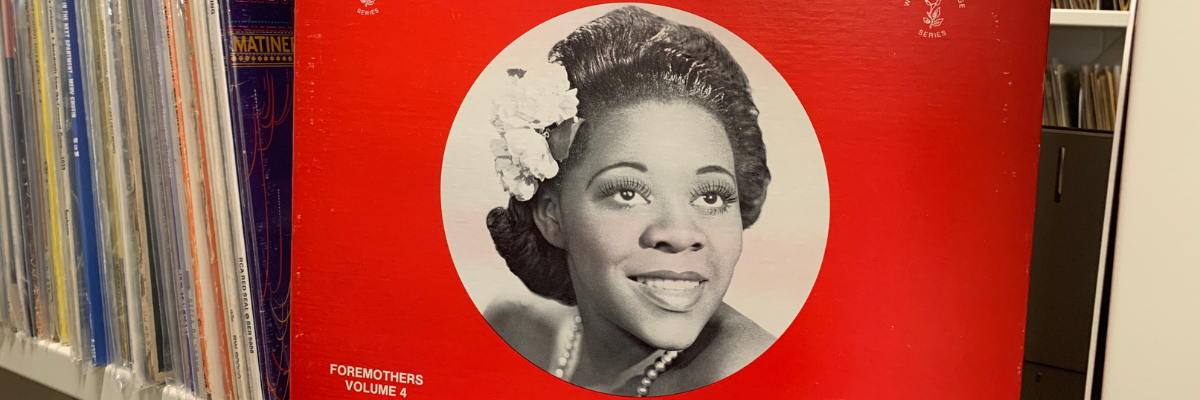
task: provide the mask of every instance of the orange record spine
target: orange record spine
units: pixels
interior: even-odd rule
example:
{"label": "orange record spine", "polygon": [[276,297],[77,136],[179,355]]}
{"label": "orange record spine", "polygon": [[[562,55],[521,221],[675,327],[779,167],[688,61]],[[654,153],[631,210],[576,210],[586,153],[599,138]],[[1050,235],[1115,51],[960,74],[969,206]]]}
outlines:
{"label": "orange record spine", "polygon": [[[205,149],[205,128],[203,118],[197,118],[198,136],[200,143],[200,154],[204,188],[206,193],[211,193],[211,182],[207,165],[207,155]],[[220,274],[218,263],[215,256],[210,258],[209,266],[210,272],[213,276],[212,282],[214,290],[214,301],[218,310],[225,310],[221,285],[218,278]],[[232,370],[229,357],[222,357],[222,366],[224,374],[223,384],[228,397],[233,399],[235,391],[232,385]],[[227,330],[223,318],[217,318],[216,323],[221,334],[219,340],[219,347],[223,355],[228,353],[228,338],[226,334]],[[206,196],[205,203],[207,213],[205,221],[209,232],[214,232],[216,227],[212,217],[213,209],[211,196]],[[196,59],[194,55],[190,55],[189,60],[193,72],[192,77],[193,87],[200,89],[200,84],[196,73],[197,67]],[[194,30],[192,18],[184,18],[187,26],[187,38],[189,43],[194,43]],[[208,235],[209,254],[213,255],[217,254],[215,235]],[[203,116],[205,112],[202,102],[196,101],[197,115]],[[191,1],[185,1],[186,15],[191,15]]]}

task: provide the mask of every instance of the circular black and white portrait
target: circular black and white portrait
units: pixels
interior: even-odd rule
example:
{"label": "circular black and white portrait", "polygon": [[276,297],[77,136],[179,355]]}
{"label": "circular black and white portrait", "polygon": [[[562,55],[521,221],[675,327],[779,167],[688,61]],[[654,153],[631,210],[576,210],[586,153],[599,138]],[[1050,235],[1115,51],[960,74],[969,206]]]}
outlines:
{"label": "circular black and white portrait", "polygon": [[737,372],[766,351],[797,316],[816,278],[824,251],[829,219],[828,187],[821,149],[805,111],[787,83],[763,56],[728,30],[684,11],[657,6],[620,4],[589,7],[561,15],[534,28],[509,45],[485,69],[463,101],[449,135],[442,168],[442,211],[450,252],[467,293],[497,335],[538,368],[578,386],[605,393],[632,396],[673,394],[704,387]]}

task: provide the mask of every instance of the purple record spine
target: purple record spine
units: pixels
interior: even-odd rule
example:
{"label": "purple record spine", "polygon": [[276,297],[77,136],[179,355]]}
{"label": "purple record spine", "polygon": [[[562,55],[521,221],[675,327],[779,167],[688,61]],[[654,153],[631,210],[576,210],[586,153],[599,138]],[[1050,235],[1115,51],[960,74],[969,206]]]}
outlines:
{"label": "purple record spine", "polygon": [[287,399],[289,395],[291,222],[292,166],[292,133],[294,4],[292,0],[221,0],[221,7],[226,14],[223,20],[233,133],[238,159],[238,177],[242,195],[243,218],[258,344],[254,350],[262,372],[264,399]]}

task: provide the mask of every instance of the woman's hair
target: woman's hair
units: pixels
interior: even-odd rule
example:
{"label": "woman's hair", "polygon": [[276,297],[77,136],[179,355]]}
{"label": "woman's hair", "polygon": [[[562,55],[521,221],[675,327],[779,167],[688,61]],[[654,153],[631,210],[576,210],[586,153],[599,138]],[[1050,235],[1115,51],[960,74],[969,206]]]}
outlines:
{"label": "woman's hair", "polygon": [[[725,47],[710,34],[695,27],[678,24],[634,6],[629,6],[611,12],[582,26],[554,46],[548,59],[565,67],[571,87],[577,89],[578,116],[584,120],[562,166],[564,172],[586,152],[591,131],[587,122],[606,112],[648,101],[684,101],[706,109],[721,122],[732,148],[743,229],[750,227],[757,219],[764,201],[770,176],[758,121],[758,110],[752,99],[747,77]],[[574,306],[576,299],[568,271],[566,252],[546,241],[534,221],[534,210],[539,197],[524,202],[511,199],[507,208],[495,208],[487,214],[487,224],[497,250],[512,271],[532,292]],[[559,181],[555,178],[541,183],[542,190],[557,190]]]}

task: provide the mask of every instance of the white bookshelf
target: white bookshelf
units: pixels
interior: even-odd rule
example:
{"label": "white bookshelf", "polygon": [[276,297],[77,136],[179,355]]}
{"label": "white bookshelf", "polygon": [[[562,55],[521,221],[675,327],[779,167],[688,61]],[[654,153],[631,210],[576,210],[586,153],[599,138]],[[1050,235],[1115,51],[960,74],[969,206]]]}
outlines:
{"label": "white bookshelf", "polygon": [[1130,12],[1126,11],[1090,10],[1052,9],[1051,12],[1050,22],[1051,26],[1066,27],[1116,28],[1127,28],[1130,18]]}
{"label": "white bookshelf", "polygon": [[66,347],[6,330],[0,333],[0,367],[75,398],[85,400],[199,400],[188,392],[160,384],[150,385],[134,381],[130,370],[113,366],[96,367],[88,363],[75,361]]}
{"label": "white bookshelf", "polygon": [[[1068,70],[1078,71],[1081,66],[1124,66],[1123,60],[1126,48],[1127,34],[1134,24],[1132,13],[1127,11],[1060,9],[1051,9],[1050,24],[1047,53],[1047,65],[1057,62],[1067,66]],[[1124,101],[1118,98],[1118,103]]]}
{"label": "white bookshelf", "polygon": [[[1101,363],[1101,317],[1105,299],[1104,284],[1108,271],[1105,266],[1107,253],[1109,217],[1122,138],[1132,39],[1137,22],[1137,0],[1133,0],[1129,11],[1051,9],[1046,62],[1063,64],[1071,73],[1083,66],[1121,66],[1116,86],[1115,130],[1111,133],[1085,135],[1111,137],[1109,147],[1091,151],[1084,145],[1075,146],[1081,151],[1065,151],[1071,144],[1060,140],[1042,149],[1059,150],[1064,160],[1080,160],[1079,154],[1090,154],[1093,160],[1107,152],[1110,161],[1105,169],[1098,163],[1087,164],[1097,176],[1086,177],[1094,189],[1099,179],[1105,180],[1108,198],[1094,196],[1054,212],[1064,216],[1091,213],[1103,206],[1102,220],[1092,222],[1104,228],[1100,237],[1071,238],[1076,241],[1064,246],[1081,248],[1094,245],[1099,264],[1094,267],[1084,265],[1069,271],[1059,266],[1063,263],[1034,260],[1038,273],[1030,271],[1031,288],[1039,287],[1040,293],[1065,287],[1094,288],[1094,294],[1072,297],[1071,301],[1048,302],[1043,299],[1061,300],[1042,295],[1043,301],[1030,305],[1030,314],[1055,315],[1071,314],[1071,318],[1060,318],[1049,325],[1043,317],[1040,328],[1025,331],[1036,333],[1026,338],[1025,362],[1032,368],[1025,371],[1022,386],[1022,400],[1049,398],[1072,400],[1092,400],[1099,366],[1109,366]],[[1072,128],[1060,129],[1046,128],[1042,134],[1081,135]],[[1039,203],[1035,220],[1051,214],[1051,207]],[[1088,340],[1085,361],[1077,352],[1084,340]],[[1040,179],[1037,185],[1054,185],[1061,182],[1052,178],[1048,181]],[[1052,172],[1041,176],[1054,176],[1055,164],[1041,170]],[[1090,332],[1090,337],[1083,338],[1075,333]],[[1091,317],[1079,313],[1085,309],[1091,310]],[[1095,214],[1086,214],[1086,219],[1097,218]],[[1080,222],[1062,217],[1061,221]],[[1090,268],[1096,268],[1095,274],[1090,274]],[[1093,306],[1085,307],[1089,300]],[[1109,363],[1119,363],[1110,358]]]}

